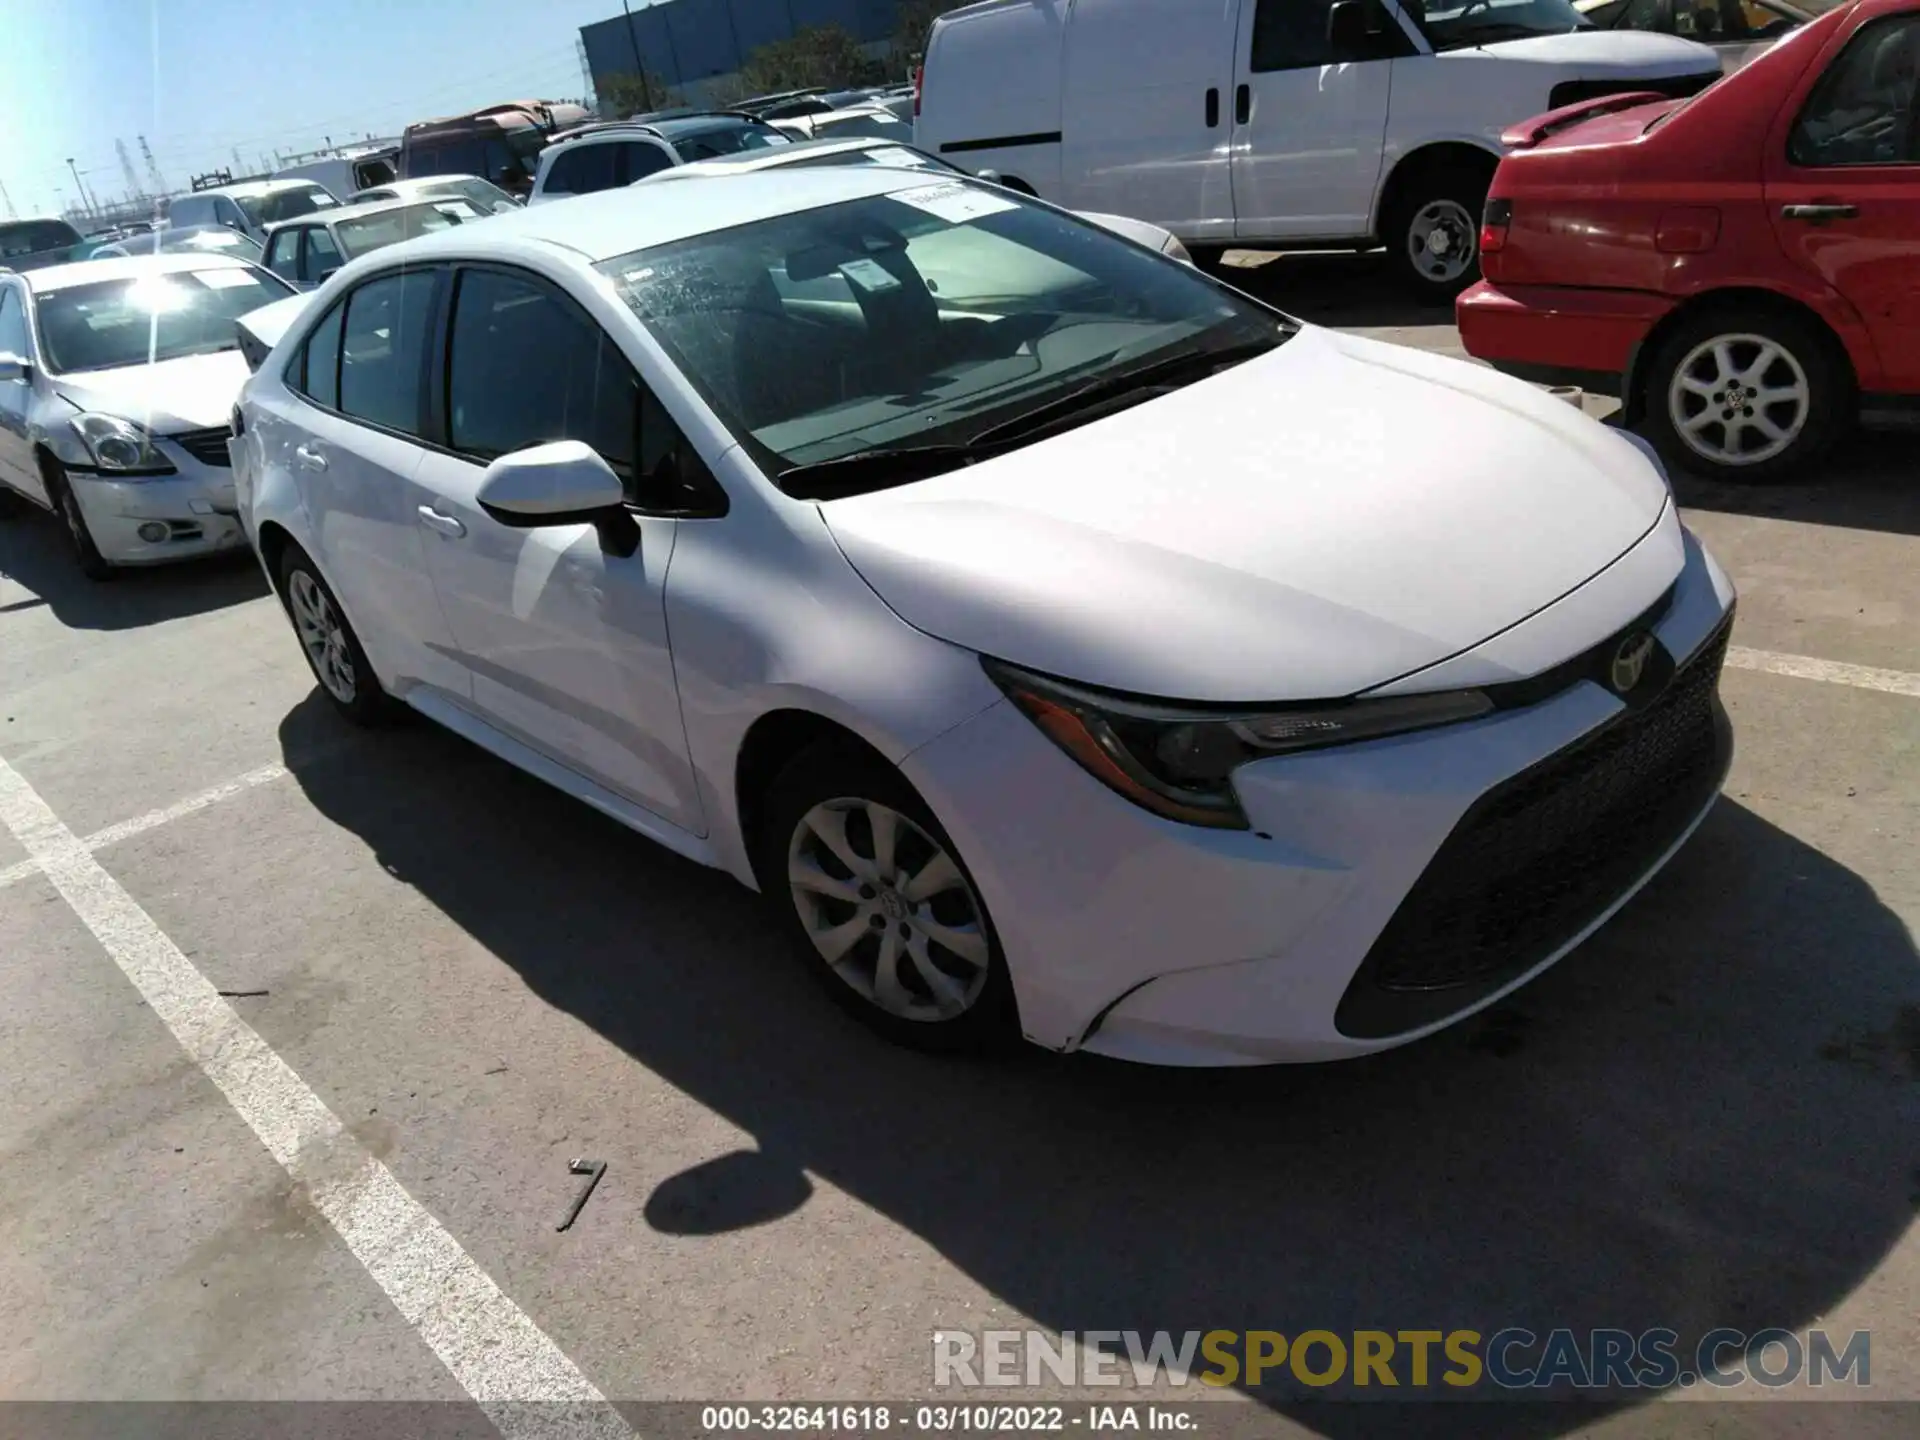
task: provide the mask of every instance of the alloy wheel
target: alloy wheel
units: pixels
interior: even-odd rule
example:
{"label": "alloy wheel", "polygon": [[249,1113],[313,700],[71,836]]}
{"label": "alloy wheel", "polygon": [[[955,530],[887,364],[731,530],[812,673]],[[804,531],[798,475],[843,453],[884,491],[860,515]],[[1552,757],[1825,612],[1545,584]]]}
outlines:
{"label": "alloy wheel", "polygon": [[1406,242],[1413,269],[1424,279],[1437,285],[1451,285],[1465,277],[1475,262],[1478,226],[1468,209],[1457,200],[1443,198],[1430,201],[1414,212],[1407,231]]}
{"label": "alloy wheel", "polygon": [[917,1022],[949,1021],[968,1011],[979,999],[990,974],[990,945],[979,900],[949,851],[906,815],[874,800],[837,797],[814,806],[796,826],[788,847],[787,871],[794,907],[817,953],[840,979],[886,1014]]}
{"label": "alloy wheel", "polygon": [[1685,446],[1706,460],[1728,467],[1755,465],[1774,458],[1795,442],[1806,428],[1812,409],[1812,389],[1804,366],[1787,348],[1765,335],[1738,333],[1708,338],[1688,352],[1675,369],[1668,387],[1667,402],[1671,427]]}
{"label": "alloy wheel", "polygon": [[352,705],[358,693],[354,666],[345,627],[331,599],[313,576],[304,570],[294,570],[288,584],[290,607],[297,632],[317,677],[335,700],[344,705]]}

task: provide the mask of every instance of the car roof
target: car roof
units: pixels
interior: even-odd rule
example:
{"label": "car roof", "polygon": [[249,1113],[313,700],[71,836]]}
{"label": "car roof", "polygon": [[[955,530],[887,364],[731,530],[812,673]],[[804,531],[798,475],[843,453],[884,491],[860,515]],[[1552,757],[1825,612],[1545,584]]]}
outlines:
{"label": "car roof", "polygon": [[298,225],[329,225],[342,220],[351,220],[392,210],[433,204],[452,203],[449,199],[436,200],[403,196],[326,207],[276,223],[268,227],[269,234]]}
{"label": "car roof", "polygon": [[742,173],[732,184],[659,187],[627,186],[571,198],[562,204],[539,205],[496,217],[485,227],[458,226],[381,250],[381,256],[426,261],[442,254],[452,257],[472,256],[477,246],[485,250],[510,248],[515,241],[528,241],[573,253],[592,263],[690,237],[842,202],[938,184],[966,183],[961,176],[931,182],[923,172],[872,165]]}
{"label": "car roof", "polygon": [[36,294],[77,285],[207,269],[248,267],[248,262],[235,256],[212,253],[163,253],[82,261],[22,272],[20,276]]}
{"label": "car roof", "polygon": [[[792,165],[811,157],[876,150],[908,149],[925,155],[906,141],[880,136],[851,136],[797,140],[789,144],[717,157],[663,170],[632,183],[644,184],[723,173],[740,174]],[[942,174],[950,173],[946,162],[935,162]]]}

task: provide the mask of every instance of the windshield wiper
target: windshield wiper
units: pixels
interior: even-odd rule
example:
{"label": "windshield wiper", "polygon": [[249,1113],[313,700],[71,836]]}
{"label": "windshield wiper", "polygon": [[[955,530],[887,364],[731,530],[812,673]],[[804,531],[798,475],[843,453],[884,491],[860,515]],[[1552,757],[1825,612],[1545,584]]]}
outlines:
{"label": "windshield wiper", "polygon": [[1140,392],[1143,399],[1172,387],[1169,382],[1188,370],[1213,371],[1257,357],[1277,347],[1285,337],[1274,334],[1232,344],[1190,348],[1133,367],[1104,374],[1008,419],[977,432],[968,443],[973,446],[1035,437],[1065,418],[1105,412],[1109,402]]}
{"label": "windshield wiper", "polygon": [[1194,369],[1208,373],[1271,351],[1287,336],[1279,334],[1233,344],[1192,348],[1088,381],[1010,419],[988,426],[962,442],[868,448],[824,460],[789,467],[776,477],[782,491],[795,498],[822,500],[935,476],[1007,452],[1054,429],[1081,422],[1177,388],[1172,382],[1179,373]]}

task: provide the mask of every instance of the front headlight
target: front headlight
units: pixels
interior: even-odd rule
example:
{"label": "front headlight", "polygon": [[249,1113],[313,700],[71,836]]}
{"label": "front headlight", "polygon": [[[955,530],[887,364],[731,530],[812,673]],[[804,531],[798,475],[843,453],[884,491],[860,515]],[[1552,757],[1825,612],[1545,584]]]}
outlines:
{"label": "front headlight", "polygon": [[1109,695],[982,658],[987,674],[1048,737],[1098,780],[1145,809],[1183,823],[1226,829],[1251,828],[1230,782],[1235,769],[1257,759],[1373,739],[1478,718],[1495,708],[1489,696],[1475,690],[1246,709],[1188,706]]}
{"label": "front headlight", "polygon": [[74,418],[71,424],[100,471],[128,474],[172,474],[176,467],[153,445],[154,437],[138,425],[115,416],[87,413]]}
{"label": "front headlight", "polygon": [[1170,235],[1162,248],[1162,253],[1176,260],[1190,265],[1193,263],[1191,254],[1180,240]]}

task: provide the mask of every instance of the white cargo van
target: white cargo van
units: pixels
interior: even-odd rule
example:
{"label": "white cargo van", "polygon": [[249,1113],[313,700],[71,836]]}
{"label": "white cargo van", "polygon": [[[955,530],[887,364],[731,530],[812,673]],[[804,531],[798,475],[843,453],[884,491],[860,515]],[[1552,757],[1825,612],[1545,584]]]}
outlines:
{"label": "white cargo van", "polygon": [[925,57],[916,123],[917,146],[1064,206],[1130,215],[1163,226],[1200,256],[1236,244],[1358,249],[1385,243],[1408,279],[1432,299],[1449,297],[1476,278],[1479,216],[1506,126],[1563,105],[1629,89],[1688,96],[1720,77],[1719,59],[1702,44],[1654,33],[1593,30],[1569,0],[1210,0],[984,0],[936,20]]}

